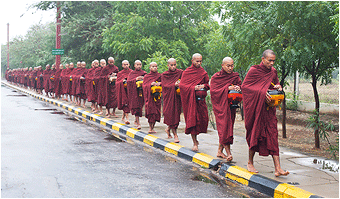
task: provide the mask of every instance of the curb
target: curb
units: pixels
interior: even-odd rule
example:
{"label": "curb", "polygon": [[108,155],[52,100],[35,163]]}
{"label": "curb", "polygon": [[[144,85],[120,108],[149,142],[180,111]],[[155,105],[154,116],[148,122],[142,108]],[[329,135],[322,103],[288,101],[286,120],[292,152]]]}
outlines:
{"label": "curb", "polygon": [[247,169],[227,163],[222,163],[221,167],[219,171],[219,174],[224,177],[240,183],[247,186],[255,189],[262,193],[274,198],[323,198],[313,194],[309,192],[286,183],[282,183],[266,177],[261,175],[250,172]]}
{"label": "curb", "polygon": [[148,134],[126,125],[90,112],[80,108],[64,103],[60,101],[43,96],[4,82],[0,82],[3,84],[27,94],[31,96],[62,108],[86,119],[107,127],[127,136],[126,137],[113,133],[108,133],[125,141],[129,142],[128,137],[146,143],[151,146],[172,154],[184,159],[195,163],[205,168],[216,169],[220,166],[218,173],[223,177],[255,189],[262,193],[275,198],[323,198],[309,192],[286,183],[282,183],[258,174],[252,173],[246,169],[229,163],[224,163],[220,160],[213,157],[207,154],[196,152],[176,143],[167,141],[150,134]]}

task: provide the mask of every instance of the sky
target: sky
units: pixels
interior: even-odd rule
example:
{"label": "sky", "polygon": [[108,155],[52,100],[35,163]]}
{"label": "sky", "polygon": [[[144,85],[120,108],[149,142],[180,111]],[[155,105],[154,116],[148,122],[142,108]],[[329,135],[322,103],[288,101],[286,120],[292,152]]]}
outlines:
{"label": "sky", "polygon": [[7,44],[7,23],[9,23],[9,39],[11,40],[19,35],[24,36],[32,25],[41,23],[42,24],[49,22],[55,22],[55,13],[53,10],[45,11],[36,11],[36,9],[32,9],[28,10],[28,7],[33,4],[40,1],[34,0],[7,0],[5,1],[1,1],[0,6],[0,43],[4,45]]}

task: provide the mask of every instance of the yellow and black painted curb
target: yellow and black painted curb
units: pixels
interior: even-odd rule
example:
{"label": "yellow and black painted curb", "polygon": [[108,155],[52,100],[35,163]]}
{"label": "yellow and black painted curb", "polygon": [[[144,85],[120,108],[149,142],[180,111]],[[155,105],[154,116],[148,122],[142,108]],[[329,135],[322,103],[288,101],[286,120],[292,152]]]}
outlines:
{"label": "yellow and black painted curb", "polygon": [[255,173],[250,172],[246,169],[229,163],[222,163],[219,172],[220,175],[232,180],[240,183],[247,186],[255,189],[262,193],[263,193],[271,197],[278,198],[322,198],[309,192],[294,186],[286,183],[282,183],[266,177]]}
{"label": "yellow and black painted curb", "polygon": [[301,189],[288,184],[279,182],[258,174],[252,173],[243,168],[227,163],[222,163],[222,161],[204,153],[195,152],[178,144],[164,140],[153,135],[145,133],[139,130],[126,125],[90,112],[80,108],[67,104],[55,99],[52,99],[18,87],[3,81],[1,82],[3,84],[27,94],[31,96],[62,108],[86,119],[107,127],[116,131],[124,135],[125,136],[120,136],[111,131],[111,135],[112,135],[128,142],[127,137],[143,142],[149,145],[175,155],[186,160],[193,162],[205,168],[216,169],[220,166],[219,173],[221,176],[255,189],[271,197],[278,198],[321,198],[321,197]]}

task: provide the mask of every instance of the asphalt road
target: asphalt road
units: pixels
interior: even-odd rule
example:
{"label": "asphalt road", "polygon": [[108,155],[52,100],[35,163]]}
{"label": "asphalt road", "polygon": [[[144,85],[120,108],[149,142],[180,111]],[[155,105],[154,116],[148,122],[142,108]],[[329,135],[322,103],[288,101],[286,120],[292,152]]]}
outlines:
{"label": "asphalt road", "polygon": [[235,186],[227,186],[207,180],[203,177],[199,167],[195,166],[191,163],[187,163],[158,152],[146,146],[119,141],[110,136],[100,127],[75,120],[70,115],[64,114],[54,106],[17,92],[5,86],[1,86],[1,197],[9,198],[32,197],[65,197],[69,198],[88,197],[94,198],[103,197],[131,197],[135,198],[168,197],[174,198],[201,197],[242,197],[246,196],[255,197],[249,194],[247,188]]}

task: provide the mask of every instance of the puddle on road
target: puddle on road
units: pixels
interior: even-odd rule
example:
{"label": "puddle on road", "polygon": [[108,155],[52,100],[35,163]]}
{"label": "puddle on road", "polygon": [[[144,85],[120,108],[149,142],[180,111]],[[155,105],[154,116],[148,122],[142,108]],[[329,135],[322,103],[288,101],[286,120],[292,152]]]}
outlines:
{"label": "puddle on road", "polygon": [[8,96],[21,97],[28,97],[28,96],[23,94],[19,94],[17,95],[5,95]]}
{"label": "puddle on road", "polygon": [[214,180],[210,178],[210,177],[203,173],[200,174],[192,178],[192,180],[196,181],[200,181],[211,184],[219,184]]}
{"label": "puddle on road", "polygon": [[37,111],[57,111],[57,109],[49,108],[37,108],[33,110]]}
{"label": "puddle on road", "polygon": [[52,114],[66,114],[62,111],[54,111],[52,112],[50,113]]}

